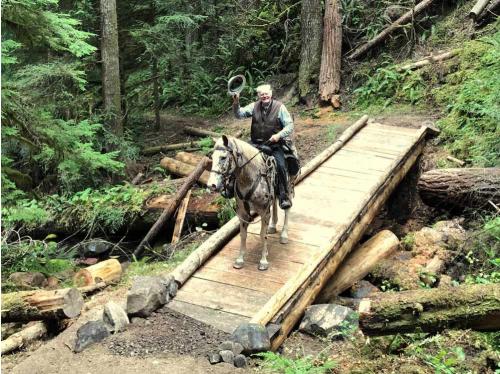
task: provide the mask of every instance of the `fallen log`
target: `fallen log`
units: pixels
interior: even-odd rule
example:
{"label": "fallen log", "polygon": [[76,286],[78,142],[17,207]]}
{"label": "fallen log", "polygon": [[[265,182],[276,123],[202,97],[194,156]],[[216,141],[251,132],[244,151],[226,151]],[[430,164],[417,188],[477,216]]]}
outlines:
{"label": "fallen log", "polygon": [[482,14],[486,7],[490,1],[491,0],[478,0],[474,6],[469,13],[469,17],[473,20],[475,21],[480,18],[480,14]]}
{"label": "fallen log", "polygon": [[188,148],[197,149],[201,148],[198,143],[198,141],[191,141],[193,142],[188,142],[172,144],[169,144],[151,147],[145,148],[140,152],[144,155],[150,155],[155,154],[161,152],[165,152]]}
{"label": "fallen log", "polygon": [[459,165],[459,166],[463,166],[465,165],[465,161],[457,159],[457,158],[451,156],[447,156],[446,159]]}
{"label": "fallen log", "polygon": [[25,291],[10,293],[2,295],[1,306],[1,314],[2,322],[15,322],[19,321],[24,322],[35,320],[73,318],[79,315],[83,306],[83,298],[80,292],[75,288],[67,288],[69,289],[47,290]]}
{"label": "fallen log", "polygon": [[353,52],[348,55],[348,59],[355,59],[359,57],[365,53],[376,45],[381,42],[389,35],[394,31],[403,25],[413,20],[413,18],[419,14],[432,4],[434,0],[423,0],[415,6],[415,7],[404,14],[381,32],[371,40],[355,49]]}
{"label": "fallen log", "polygon": [[122,270],[120,262],[116,259],[109,259],[79,270],[74,276],[73,279],[74,284],[80,287],[87,286],[91,286],[103,282],[107,284],[113,283],[117,281],[121,278]]}
{"label": "fallen log", "polygon": [[39,321],[28,327],[10,336],[6,339],[1,341],[0,346],[2,356],[3,355],[24,346],[28,343],[41,338],[42,337],[47,334],[47,328],[44,321]]}
{"label": "fallen log", "polygon": [[500,0],[492,0],[491,2],[484,10],[481,14],[479,14],[476,20],[485,18],[488,14],[489,15],[497,16],[494,11],[500,6]]}
{"label": "fallen log", "polygon": [[400,333],[408,333],[417,331],[434,332],[447,328],[460,329],[472,329],[484,331],[494,331],[500,329],[500,284],[475,285],[461,285],[457,287],[418,290],[381,293],[369,299],[363,299],[358,307],[360,327],[365,335],[386,335]]}
{"label": "fallen log", "polygon": [[105,288],[110,284],[104,282],[100,282],[98,283],[94,283],[96,284],[86,286],[78,287],[78,290],[84,295],[86,295]]}
{"label": "fallen log", "polygon": [[332,276],[329,282],[315,301],[315,303],[329,303],[340,294],[358,281],[364,278],[380,260],[387,257],[396,251],[399,246],[399,240],[390,230],[383,230],[367,241],[355,249]]}
{"label": "fallen log", "polygon": [[131,182],[132,185],[137,185],[142,178],[143,178],[144,174],[142,173],[138,173],[133,179]]}
{"label": "fallen log", "polygon": [[[205,137],[220,138],[223,134],[219,133],[213,131],[186,126],[184,128],[184,132],[190,135]],[[238,138],[242,135],[242,131],[240,130],[233,135],[231,135],[237,138]]]}
{"label": "fallen log", "polygon": [[202,160],[186,180],[184,184],[177,192],[171,204],[166,208],[147,234],[134,251],[134,255],[139,258],[142,254],[145,246],[156,237],[161,228],[175,211],[186,194],[190,190],[192,186],[199,178],[205,170],[210,160],[205,157]]}
{"label": "fallen log", "polygon": [[428,56],[418,61],[408,64],[402,66],[396,67],[396,71],[400,72],[408,70],[414,70],[438,62],[447,60],[457,55],[460,50],[454,50],[435,55]]}
{"label": "fallen log", "polygon": [[179,207],[177,215],[177,217],[172,237],[171,244],[175,244],[179,241],[181,236],[188,205],[190,198],[191,194],[191,190],[189,190],[183,200]]}
{"label": "fallen log", "polygon": [[431,170],[422,174],[417,185],[421,198],[427,205],[440,207],[461,209],[468,208],[485,208],[489,206],[489,200],[496,204],[500,201],[500,168],[452,168],[448,169],[439,169]]}
{"label": "fallen log", "polygon": [[184,152],[179,152],[175,155],[175,159],[178,161],[191,165],[196,166],[201,160],[204,156],[200,154],[198,154],[182,151]]}
{"label": "fallen log", "polygon": [[[183,176],[188,176],[192,174],[195,168],[193,166],[168,157],[164,157],[160,162],[160,166],[168,171],[173,174]],[[203,173],[199,176],[197,180],[206,186],[209,178],[209,171],[203,171]]]}

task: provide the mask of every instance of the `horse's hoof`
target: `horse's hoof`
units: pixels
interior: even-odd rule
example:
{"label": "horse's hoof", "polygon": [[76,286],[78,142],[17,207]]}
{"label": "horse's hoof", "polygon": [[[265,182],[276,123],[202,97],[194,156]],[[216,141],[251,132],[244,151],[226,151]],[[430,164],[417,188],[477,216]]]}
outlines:
{"label": "horse's hoof", "polygon": [[267,231],[268,234],[275,234],[277,232],[276,227],[269,227]]}
{"label": "horse's hoof", "polygon": [[267,270],[269,266],[268,263],[259,263],[258,270],[263,271]]}
{"label": "horse's hoof", "polygon": [[280,243],[283,244],[287,244],[288,242],[288,238],[286,237],[280,237]]}
{"label": "horse's hoof", "polygon": [[239,269],[243,268],[244,264],[244,261],[240,261],[236,260],[233,264],[233,268],[238,269]]}

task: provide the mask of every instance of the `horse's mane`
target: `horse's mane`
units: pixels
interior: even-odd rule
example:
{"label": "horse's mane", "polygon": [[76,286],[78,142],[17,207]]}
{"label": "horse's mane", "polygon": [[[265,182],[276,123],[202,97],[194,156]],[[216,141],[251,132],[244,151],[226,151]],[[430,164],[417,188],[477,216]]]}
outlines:
{"label": "horse's mane", "polygon": [[[227,136],[230,145],[234,148],[234,146],[245,156],[249,158],[253,157],[259,150],[249,143],[237,138],[231,136]],[[217,145],[223,145],[223,139],[221,138],[217,140]]]}

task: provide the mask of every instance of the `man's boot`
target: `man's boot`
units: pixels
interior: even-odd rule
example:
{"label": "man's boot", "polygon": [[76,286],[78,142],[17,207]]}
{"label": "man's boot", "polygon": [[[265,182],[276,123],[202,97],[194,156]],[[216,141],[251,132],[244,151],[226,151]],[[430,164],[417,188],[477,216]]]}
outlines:
{"label": "man's boot", "polygon": [[280,185],[279,187],[280,191],[279,196],[279,204],[280,208],[284,210],[289,209],[292,205],[291,201],[288,197],[288,194],[285,187]]}

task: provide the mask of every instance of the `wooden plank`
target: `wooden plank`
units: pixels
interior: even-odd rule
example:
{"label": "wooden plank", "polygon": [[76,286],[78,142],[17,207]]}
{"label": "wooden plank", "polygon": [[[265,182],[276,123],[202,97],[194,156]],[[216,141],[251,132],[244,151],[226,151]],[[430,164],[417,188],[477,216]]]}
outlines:
{"label": "wooden plank", "polygon": [[245,257],[245,266],[240,269],[233,269],[233,263],[236,258],[235,253],[229,253],[225,252],[220,254],[214,260],[210,260],[203,266],[209,269],[232,272],[257,279],[260,278],[279,283],[283,283],[297,272],[304,263],[277,261],[270,261],[270,266],[268,270],[264,272],[258,270],[258,265],[260,258],[260,253],[258,257],[254,254],[248,253]]}
{"label": "wooden plank", "polygon": [[243,323],[248,322],[249,318],[219,310],[217,310],[192,304],[178,300],[175,297],[171,302],[167,304],[168,308],[175,311],[212,326],[227,333],[232,333],[236,327]]}
{"label": "wooden plank", "polygon": [[[260,276],[258,282],[255,281],[255,274],[250,274],[239,271],[237,273],[231,269],[221,270],[208,267],[203,267],[193,275],[197,278],[224,283],[230,285],[262,292],[263,294],[271,295],[279,289],[285,283],[271,280],[270,277]],[[276,262],[270,261],[272,269],[276,266]]]}
{"label": "wooden plank", "polygon": [[175,299],[196,305],[202,306],[217,310],[222,310],[230,313],[248,317],[256,313],[263,304],[268,300],[269,296],[261,292],[224,284],[217,282],[191,277],[178,292]]}
{"label": "wooden plank", "polygon": [[356,147],[347,147],[347,146],[343,148],[344,153],[348,155],[352,153],[356,156],[359,155],[363,155],[364,157],[371,156],[369,157],[381,158],[385,159],[394,160],[401,156],[405,152],[399,152],[391,153],[379,151],[372,148],[371,149],[367,147],[366,148]]}

